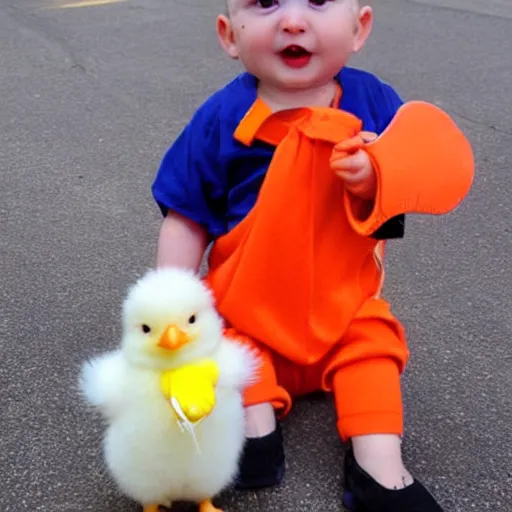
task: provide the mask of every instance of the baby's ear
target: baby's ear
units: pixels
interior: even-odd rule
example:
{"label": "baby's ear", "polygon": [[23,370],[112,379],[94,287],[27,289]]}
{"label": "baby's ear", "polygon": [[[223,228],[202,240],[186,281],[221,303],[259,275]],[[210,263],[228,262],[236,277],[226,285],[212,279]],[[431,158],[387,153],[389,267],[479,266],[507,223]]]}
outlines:
{"label": "baby's ear", "polygon": [[221,46],[231,58],[236,59],[238,58],[238,51],[235,40],[235,37],[231,20],[227,16],[222,14],[217,17],[216,25],[217,31],[217,35]]}
{"label": "baby's ear", "polygon": [[357,22],[355,33],[353,52],[357,52],[362,49],[371,33],[373,26],[373,9],[369,6],[365,6],[360,9]]}

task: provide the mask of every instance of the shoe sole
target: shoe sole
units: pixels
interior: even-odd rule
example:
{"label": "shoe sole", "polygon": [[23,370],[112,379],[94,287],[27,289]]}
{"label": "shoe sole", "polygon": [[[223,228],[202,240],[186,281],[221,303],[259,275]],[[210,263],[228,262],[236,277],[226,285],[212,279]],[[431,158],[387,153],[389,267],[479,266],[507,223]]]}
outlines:
{"label": "shoe sole", "polygon": [[357,502],[352,492],[346,490],[343,495],[342,504],[345,512],[365,512],[365,509],[360,506]]}

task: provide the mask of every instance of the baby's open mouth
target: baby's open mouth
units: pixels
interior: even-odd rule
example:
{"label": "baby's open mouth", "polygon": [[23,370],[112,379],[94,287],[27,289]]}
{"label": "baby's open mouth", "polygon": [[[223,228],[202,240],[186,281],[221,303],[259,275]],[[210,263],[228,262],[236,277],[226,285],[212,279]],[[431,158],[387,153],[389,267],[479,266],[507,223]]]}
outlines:
{"label": "baby's open mouth", "polygon": [[281,57],[286,64],[291,67],[298,68],[306,66],[309,62],[312,56],[311,52],[300,46],[296,45],[290,45],[280,52]]}

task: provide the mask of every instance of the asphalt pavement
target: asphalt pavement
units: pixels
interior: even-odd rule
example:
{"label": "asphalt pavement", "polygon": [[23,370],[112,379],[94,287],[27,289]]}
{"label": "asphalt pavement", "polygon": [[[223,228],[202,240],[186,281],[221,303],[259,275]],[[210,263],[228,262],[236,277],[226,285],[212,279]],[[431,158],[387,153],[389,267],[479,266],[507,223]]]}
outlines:
{"label": "asphalt pavement", "polygon": [[[215,16],[223,7],[223,0],[138,0],[91,2],[56,0],[0,0],[0,505],[1,512],[46,511],[136,512],[139,506],[120,495],[103,467],[100,448],[103,424],[85,408],[77,393],[77,375],[83,360],[117,346],[120,333],[120,307],[128,286],[154,263],[160,215],[150,193],[151,183],[163,153],[202,101],[241,69],[219,49],[215,37]],[[445,217],[410,216],[405,239],[388,244],[388,277],[385,293],[407,330],[413,359],[403,379],[406,408],[405,460],[410,470],[430,488],[448,512],[488,511],[512,512],[512,204],[512,3],[508,0],[390,0],[375,2],[376,22],[372,40],[353,64],[366,68],[394,85],[404,98],[431,101],[448,111],[473,142],[478,172],[470,195],[460,208]],[[287,476],[281,488],[255,493],[224,493],[218,502],[228,511],[341,511],[341,451],[330,397],[316,396],[299,401],[286,423]]]}

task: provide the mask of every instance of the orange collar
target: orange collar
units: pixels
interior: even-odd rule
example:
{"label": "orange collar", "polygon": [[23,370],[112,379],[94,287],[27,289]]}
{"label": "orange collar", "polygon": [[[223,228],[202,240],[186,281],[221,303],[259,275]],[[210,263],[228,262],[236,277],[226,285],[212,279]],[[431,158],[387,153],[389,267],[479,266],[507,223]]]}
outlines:
{"label": "orange collar", "polygon": [[306,120],[317,121],[319,123],[309,123],[310,127],[308,131],[314,131],[315,138],[335,142],[339,141],[332,140],[332,123],[339,124],[341,120],[346,125],[352,126],[356,132],[361,129],[361,121],[351,114],[338,109],[342,95],[341,85],[337,84],[334,98],[330,107],[305,107],[285,110],[273,113],[270,107],[258,96],[246,114],[242,119],[234,133],[234,139],[249,147],[256,138],[275,146],[285,137],[291,126],[296,125]]}

